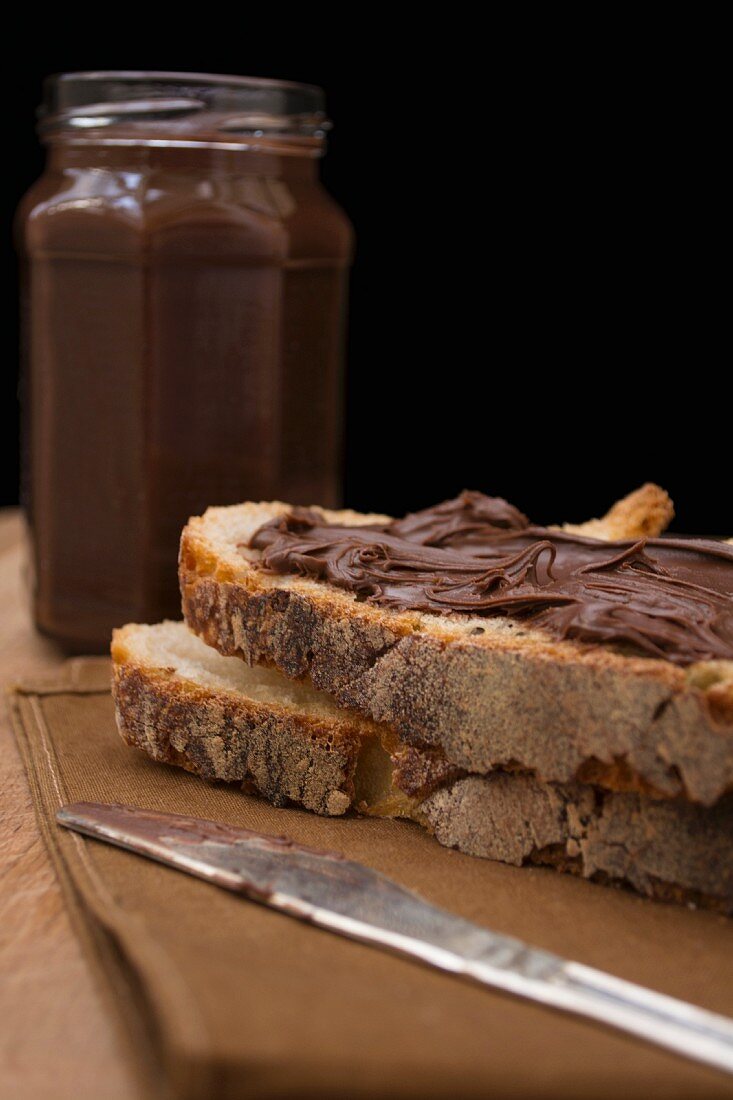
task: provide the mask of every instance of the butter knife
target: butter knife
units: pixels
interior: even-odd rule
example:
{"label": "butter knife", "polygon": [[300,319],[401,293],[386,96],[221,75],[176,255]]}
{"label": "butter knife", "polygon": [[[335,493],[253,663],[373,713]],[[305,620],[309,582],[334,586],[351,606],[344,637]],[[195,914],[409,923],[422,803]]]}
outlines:
{"label": "butter knife", "polygon": [[381,874],[337,853],[310,849],[284,837],[270,836],[211,821],[118,805],[81,802],[62,807],[57,814],[58,823],[77,832],[120,846],[194,875],[324,929],[405,955],[449,973],[620,1029],[689,1058],[733,1074],[733,1020],[528,945],[515,938],[481,927],[435,906]]}

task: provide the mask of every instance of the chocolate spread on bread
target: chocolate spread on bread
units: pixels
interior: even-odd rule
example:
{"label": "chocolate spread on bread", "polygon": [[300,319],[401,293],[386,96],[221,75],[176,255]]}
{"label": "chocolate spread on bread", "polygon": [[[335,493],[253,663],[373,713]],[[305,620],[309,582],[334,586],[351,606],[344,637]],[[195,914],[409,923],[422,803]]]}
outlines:
{"label": "chocolate spread on bread", "polygon": [[329,523],[316,511],[296,508],[259,528],[249,545],[262,551],[261,567],[273,573],[301,575],[329,582],[379,606],[392,609],[491,616],[501,615],[530,622],[557,638],[627,646],[640,653],[684,665],[703,660],[733,658],[733,547],[710,540],[671,538],[608,542],[535,525],[506,501],[466,491],[455,499],[390,522],[350,526]]}

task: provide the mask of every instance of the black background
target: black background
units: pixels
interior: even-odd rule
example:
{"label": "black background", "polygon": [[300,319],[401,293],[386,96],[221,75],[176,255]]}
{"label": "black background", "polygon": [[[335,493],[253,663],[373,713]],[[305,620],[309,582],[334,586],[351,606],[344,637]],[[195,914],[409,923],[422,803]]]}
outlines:
{"label": "black background", "polygon": [[[10,209],[43,167],[33,121],[43,76],[54,71],[99,68],[149,68],[241,73],[303,80],[325,86],[333,128],[323,179],[356,225],[358,248],[351,286],[346,463],[347,504],[397,513],[446,497],[465,486],[508,497],[538,522],[586,518],[647,478],[667,486],[677,504],[676,529],[697,533],[729,532],[731,381],[718,241],[722,219],[717,140],[711,138],[704,69],[691,72],[683,35],[671,54],[655,30],[600,49],[597,30],[589,31],[584,50],[543,43],[542,28],[535,27],[531,50],[521,31],[489,36],[474,50],[466,32],[460,51],[435,28],[431,47],[408,34],[388,49],[385,36],[363,37],[356,22],[331,23],[328,45],[320,33],[220,33],[219,42],[233,41],[229,51],[199,43],[195,32],[177,41],[106,34],[84,48],[79,34],[47,32],[15,77],[9,132]],[[17,500],[16,348],[11,346],[1,385],[9,429],[4,432],[0,503]],[[15,261],[8,231],[7,268],[14,281]]]}

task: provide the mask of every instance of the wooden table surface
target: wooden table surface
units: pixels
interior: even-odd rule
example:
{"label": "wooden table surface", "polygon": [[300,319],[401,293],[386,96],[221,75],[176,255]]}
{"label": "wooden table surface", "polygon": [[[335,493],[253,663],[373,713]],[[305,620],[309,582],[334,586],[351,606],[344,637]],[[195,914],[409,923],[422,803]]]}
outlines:
{"label": "wooden table surface", "polygon": [[135,1100],[136,1087],[119,1053],[116,1036],[84,960],[68,918],[62,897],[37,827],[26,778],[10,728],[5,688],[17,680],[55,667],[64,659],[58,648],[35,633],[30,622],[26,584],[23,578],[25,555],[21,518],[16,511],[1,511],[0,520],[0,730],[0,1000],[0,1097],[18,1100]]}

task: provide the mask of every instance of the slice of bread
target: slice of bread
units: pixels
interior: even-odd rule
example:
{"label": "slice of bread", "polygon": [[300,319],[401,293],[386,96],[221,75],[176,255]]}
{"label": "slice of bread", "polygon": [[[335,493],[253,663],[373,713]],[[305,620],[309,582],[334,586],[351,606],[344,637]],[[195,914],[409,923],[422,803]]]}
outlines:
{"label": "slice of bread", "polygon": [[326,697],[271,670],[246,668],[239,659],[222,657],[189,633],[183,624],[163,623],[156,626],[129,625],[115,633],[112,649],[117,720],[122,737],[157,761],[175,764],[209,779],[234,782],[263,795],[276,805],[299,804],[326,816],[342,814],[351,807],[372,815],[408,817],[426,827],[440,842],[472,854],[516,864],[546,864],[591,878],[628,883],[644,894],[698,902],[726,911],[733,910],[733,799],[727,797],[710,810],[677,800],[657,800],[573,784],[545,784],[528,775],[498,772],[486,777],[457,774],[434,750],[400,744],[388,730],[336,708]]}
{"label": "slice of bread", "polygon": [[294,802],[323,815],[341,814],[351,805],[354,796],[353,775],[364,727],[371,729],[371,723],[341,712],[327,697],[265,668],[251,669],[235,658],[224,658],[203,644],[180,623],[167,622],[152,626],[132,624],[114,632],[112,645],[114,694],[118,726],[124,739],[158,761],[176,764],[204,777],[249,785],[277,806]]}
{"label": "slice of bread", "polygon": [[[190,628],[220,653],[277,668],[293,679],[309,679],[343,706],[392,728],[403,742],[435,745],[451,764],[467,772],[485,774],[496,768],[520,767],[546,782],[586,782],[665,797],[681,796],[710,805],[733,787],[733,661],[707,661],[684,668],[664,660],[633,655],[617,647],[556,640],[533,626],[509,619],[392,611],[358,600],[353,594],[316,579],[268,574],[258,567],[259,552],[246,548],[259,526],[290,509],[288,505],[276,502],[213,508],[190,521],[182,535],[179,569],[184,617]],[[615,506],[605,518],[573,530],[617,538],[659,533],[672,512],[664,491],[647,485]],[[330,521],[356,525],[388,517],[318,510]]]}

